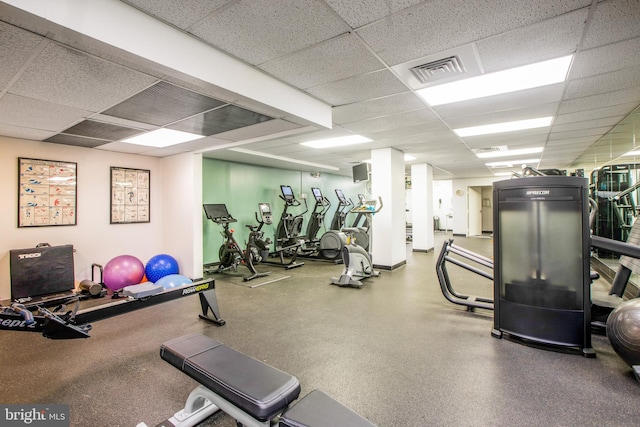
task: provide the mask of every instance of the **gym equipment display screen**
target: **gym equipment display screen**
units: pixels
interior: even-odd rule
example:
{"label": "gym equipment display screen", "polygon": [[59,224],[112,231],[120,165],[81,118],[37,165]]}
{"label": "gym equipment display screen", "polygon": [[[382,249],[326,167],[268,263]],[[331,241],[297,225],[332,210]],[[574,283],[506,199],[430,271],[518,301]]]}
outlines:
{"label": "gym equipment display screen", "polygon": [[322,202],[323,198],[321,191],[317,188],[313,188],[311,189],[315,199],[319,202]]}
{"label": "gym equipment display screen", "polygon": [[293,200],[294,198],[294,196],[293,191],[291,187],[287,185],[281,185],[281,191],[285,200]]}
{"label": "gym equipment display screen", "polygon": [[347,204],[347,201],[345,196],[341,189],[336,189],[335,191],[336,195],[341,203],[343,204]]}

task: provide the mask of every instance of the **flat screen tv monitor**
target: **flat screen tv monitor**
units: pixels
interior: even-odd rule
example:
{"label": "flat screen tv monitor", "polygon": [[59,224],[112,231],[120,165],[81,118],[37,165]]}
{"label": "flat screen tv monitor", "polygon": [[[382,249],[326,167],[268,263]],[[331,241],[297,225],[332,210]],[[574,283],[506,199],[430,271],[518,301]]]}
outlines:
{"label": "flat screen tv monitor", "polygon": [[341,189],[335,189],[335,192],[340,204],[346,205],[347,204],[347,200],[344,194]]}
{"label": "flat screen tv monitor", "polygon": [[322,203],[323,199],[323,196],[321,190],[318,188],[311,188],[312,192],[315,199],[318,203]]}
{"label": "flat screen tv monitor", "polygon": [[286,201],[289,201],[294,200],[294,195],[293,191],[291,187],[287,185],[281,185],[281,191],[283,196]]}
{"label": "flat screen tv monitor", "polygon": [[363,181],[368,181],[369,179],[369,170],[368,163],[362,163],[360,164],[354,165],[352,169],[353,178],[353,182],[355,183]]}

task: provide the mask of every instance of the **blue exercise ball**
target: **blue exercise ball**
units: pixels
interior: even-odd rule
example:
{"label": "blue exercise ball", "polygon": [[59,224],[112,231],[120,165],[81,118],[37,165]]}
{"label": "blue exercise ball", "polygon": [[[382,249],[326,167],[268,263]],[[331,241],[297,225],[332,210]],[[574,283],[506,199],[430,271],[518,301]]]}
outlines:
{"label": "blue exercise ball", "polygon": [[147,279],[152,282],[156,282],[163,277],[173,274],[179,274],[179,267],[176,259],[170,255],[166,254],[159,254],[151,258],[147,263],[145,267],[145,274]]}
{"label": "blue exercise ball", "polygon": [[166,276],[165,276],[155,282],[156,285],[161,286],[165,289],[169,289],[179,287],[188,284],[192,283],[192,280],[185,276],[177,274],[171,274]]}

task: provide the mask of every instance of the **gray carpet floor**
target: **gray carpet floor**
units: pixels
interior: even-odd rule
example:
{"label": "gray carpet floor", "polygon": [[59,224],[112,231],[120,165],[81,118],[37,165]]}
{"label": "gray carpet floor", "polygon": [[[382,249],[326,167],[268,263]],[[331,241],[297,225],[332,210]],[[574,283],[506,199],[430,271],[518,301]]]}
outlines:
{"label": "gray carpet floor", "polygon": [[[435,253],[415,253],[407,246],[407,266],[366,281],[362,289],[341,288],[329,285],[329,278],[340,274],[343,266],[306,260],[304,267],[286,271],[273,266],[257,266],[285,278],[252,289],[216,274],[217,295],[222,316],[227,323],[219,327],[198,319],[199,300],[195,295],[94,323],[91,338],[74,340],[49,340],[36,333],[0,331],[0,403],[69,403],[72,426],[133,426],[143,421],[152,426],[181,409],[189,392],[198,384],[159,358],[160,343],[188,333],[199,332],[299,378],[303,396],[317,387],[379,426],[637,426],[640,422],[640,386],[625,363],[617,356],[604,336],[593,335],[593,345],[598,357],[589,359],[577,355],[537,349],[509,340],[490,337],[494,312],[483,310],[469,312],[444,300],[433,268],[443,240],[452,236],[437,233]],[[450,266],[451,279],[460,291],[492,297],[492,284],[487,279]],[[492,239],[454,237],[456,244],[491,257]],[[201,424],[205,426],[235,426],[235,421],[220,412]]]}

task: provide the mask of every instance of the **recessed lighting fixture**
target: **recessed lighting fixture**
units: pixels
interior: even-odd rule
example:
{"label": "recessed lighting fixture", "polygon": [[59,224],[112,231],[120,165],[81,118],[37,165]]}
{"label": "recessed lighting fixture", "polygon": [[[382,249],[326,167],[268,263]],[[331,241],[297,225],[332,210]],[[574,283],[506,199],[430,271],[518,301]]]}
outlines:
{"label": "recessed lighting fixture", "polygon": [[153,131],[122,140],[122,142],[153,147],[160,148],[166,147],[201,138],[204,136],[196,134],[164,128],[161,128]]}
{"label": "recessed lighting fixture", "polygon": [[429,105],[434,106],[485,97],[539,87],[562,82],[566,79],[573,55],[563,57],[478,76],[417,90],[417,93],[424,98]]}
{"label": "recessed lighting fixture", "polygon": [[491,151],[479,152],[475,154],[479,158],[496,158],[501,157],[516,156],[541,153],[544,149],[544,147],[535,147],[531,148],[515,149],[511,150]]}
{"label": "recessed lighting fixture", "polygon": [[453,130],[458,136],[463,137],[475,136],[516,131],[550,126],[554,117],[551,116],[546,117],[531,119],[508,122],[499,123],[455,129]]}
{"label": "recessed lighting fixture", "polygon": [[520,166],[526,164],[537,164],[541,159],[525,159],[523,160],[514,160],[495,162],[485,163],[486,166],[491,168],[498,167],[509,167]]}
{"label": "recessed lighting fixture", "polygon": [[339,146],[344,146],[363,143],[370,142],[373,140],[360,135],[349,135],[347,136],[337,137],[305,142],[301,143],[301,145],[319,149],[323,148],[327,148]]}

